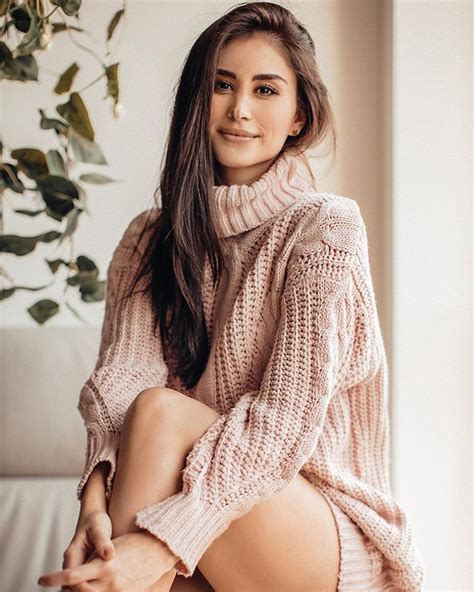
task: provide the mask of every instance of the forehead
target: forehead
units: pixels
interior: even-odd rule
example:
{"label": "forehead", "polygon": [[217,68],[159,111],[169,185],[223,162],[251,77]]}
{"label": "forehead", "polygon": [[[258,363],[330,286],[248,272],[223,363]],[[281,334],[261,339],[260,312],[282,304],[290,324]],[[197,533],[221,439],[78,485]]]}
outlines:
{"label": "forehead", "polygon": [[263,73],[273,73],[282,76],[289,84],[295,81],[295,75],[293,70],[287,62],[286,57],[278,47],[268,39],[268,36],[260,34],[255,34],[247,38],[238,38],[227,42],[220,52],[218,59],[218,69],[224,69],[232,72],[236,74],[237,78],[251,78],[256,75]]}

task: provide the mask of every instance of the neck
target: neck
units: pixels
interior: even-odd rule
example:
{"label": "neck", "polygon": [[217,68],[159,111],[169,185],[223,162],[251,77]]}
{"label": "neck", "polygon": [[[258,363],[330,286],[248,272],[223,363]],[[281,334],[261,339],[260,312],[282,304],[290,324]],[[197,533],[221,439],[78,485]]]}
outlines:
{"label": "neck", "polygon": [[213,185],[214,198],[217,204],[219,226],[218,230],[221,237],[232,236],[253,229],[271,218],[290,205],[300,200],[305,195],[316,190],[310,167],[304,154],[298,154],[290,150],[284,150],[271,163],[268,169],[255,180],[247,184]]}

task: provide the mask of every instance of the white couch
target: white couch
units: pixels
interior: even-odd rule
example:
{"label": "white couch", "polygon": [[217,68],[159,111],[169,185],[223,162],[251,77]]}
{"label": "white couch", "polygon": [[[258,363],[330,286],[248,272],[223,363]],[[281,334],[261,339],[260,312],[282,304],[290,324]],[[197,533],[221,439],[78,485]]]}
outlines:
{"label": "white couch", "polygon": [[29,328],[0,328],[1,411],[0,416],[0,464],[1,478],[0,501],[0,592],[34,592],[46,589],[37,585],[38,575],[62,569],[63,553],[74,533],[80,505],[76,497],[76,488],[82,471],[86,446],[86,434],[82,419],[77,409],[79,391],[93,369],[97,358],[100,336],[100,327],[84,327],[68,328],[33,327]]}

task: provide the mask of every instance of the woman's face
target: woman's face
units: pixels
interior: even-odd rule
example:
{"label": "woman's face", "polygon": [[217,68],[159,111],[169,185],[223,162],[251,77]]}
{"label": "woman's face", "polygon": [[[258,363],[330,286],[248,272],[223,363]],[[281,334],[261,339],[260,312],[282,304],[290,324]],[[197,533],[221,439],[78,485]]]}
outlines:
{"label": "woman's face", "polygon": [[[295,73],[286,63],[282,56],[267,40],[264,35],[256,34],[247,39],[237,39],[230,42],[223,48],[220,55],[212,100],[209,130],[214,155],[220,165],[220,171],[224,184],[250,184],[259,178],[270,167],[289,135],[297,135],[304,124],[304,115],[300,119],[297,109],[297,83]],[[249,132],[255,137],[241,141],[237,141],[223,134],[223,128]],[[271,76],[264,79],[252,79],[263,74]]]}

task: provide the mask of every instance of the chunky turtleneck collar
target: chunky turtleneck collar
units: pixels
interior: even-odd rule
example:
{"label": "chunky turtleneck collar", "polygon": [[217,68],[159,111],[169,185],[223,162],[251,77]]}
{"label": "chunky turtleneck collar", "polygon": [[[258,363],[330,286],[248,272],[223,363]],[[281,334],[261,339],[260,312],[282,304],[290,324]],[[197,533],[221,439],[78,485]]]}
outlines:
{"label": "chunky turtleneck collar", "polygon": [[238,234],[255,228],[298,200],[305,194],[316,191],[306,156],[287,149],[280,153],[269,169],[255,181],[249,185],[213,185],[214,196],[217,204],[220,226],[218,230],[219,236],[226,237]]}

